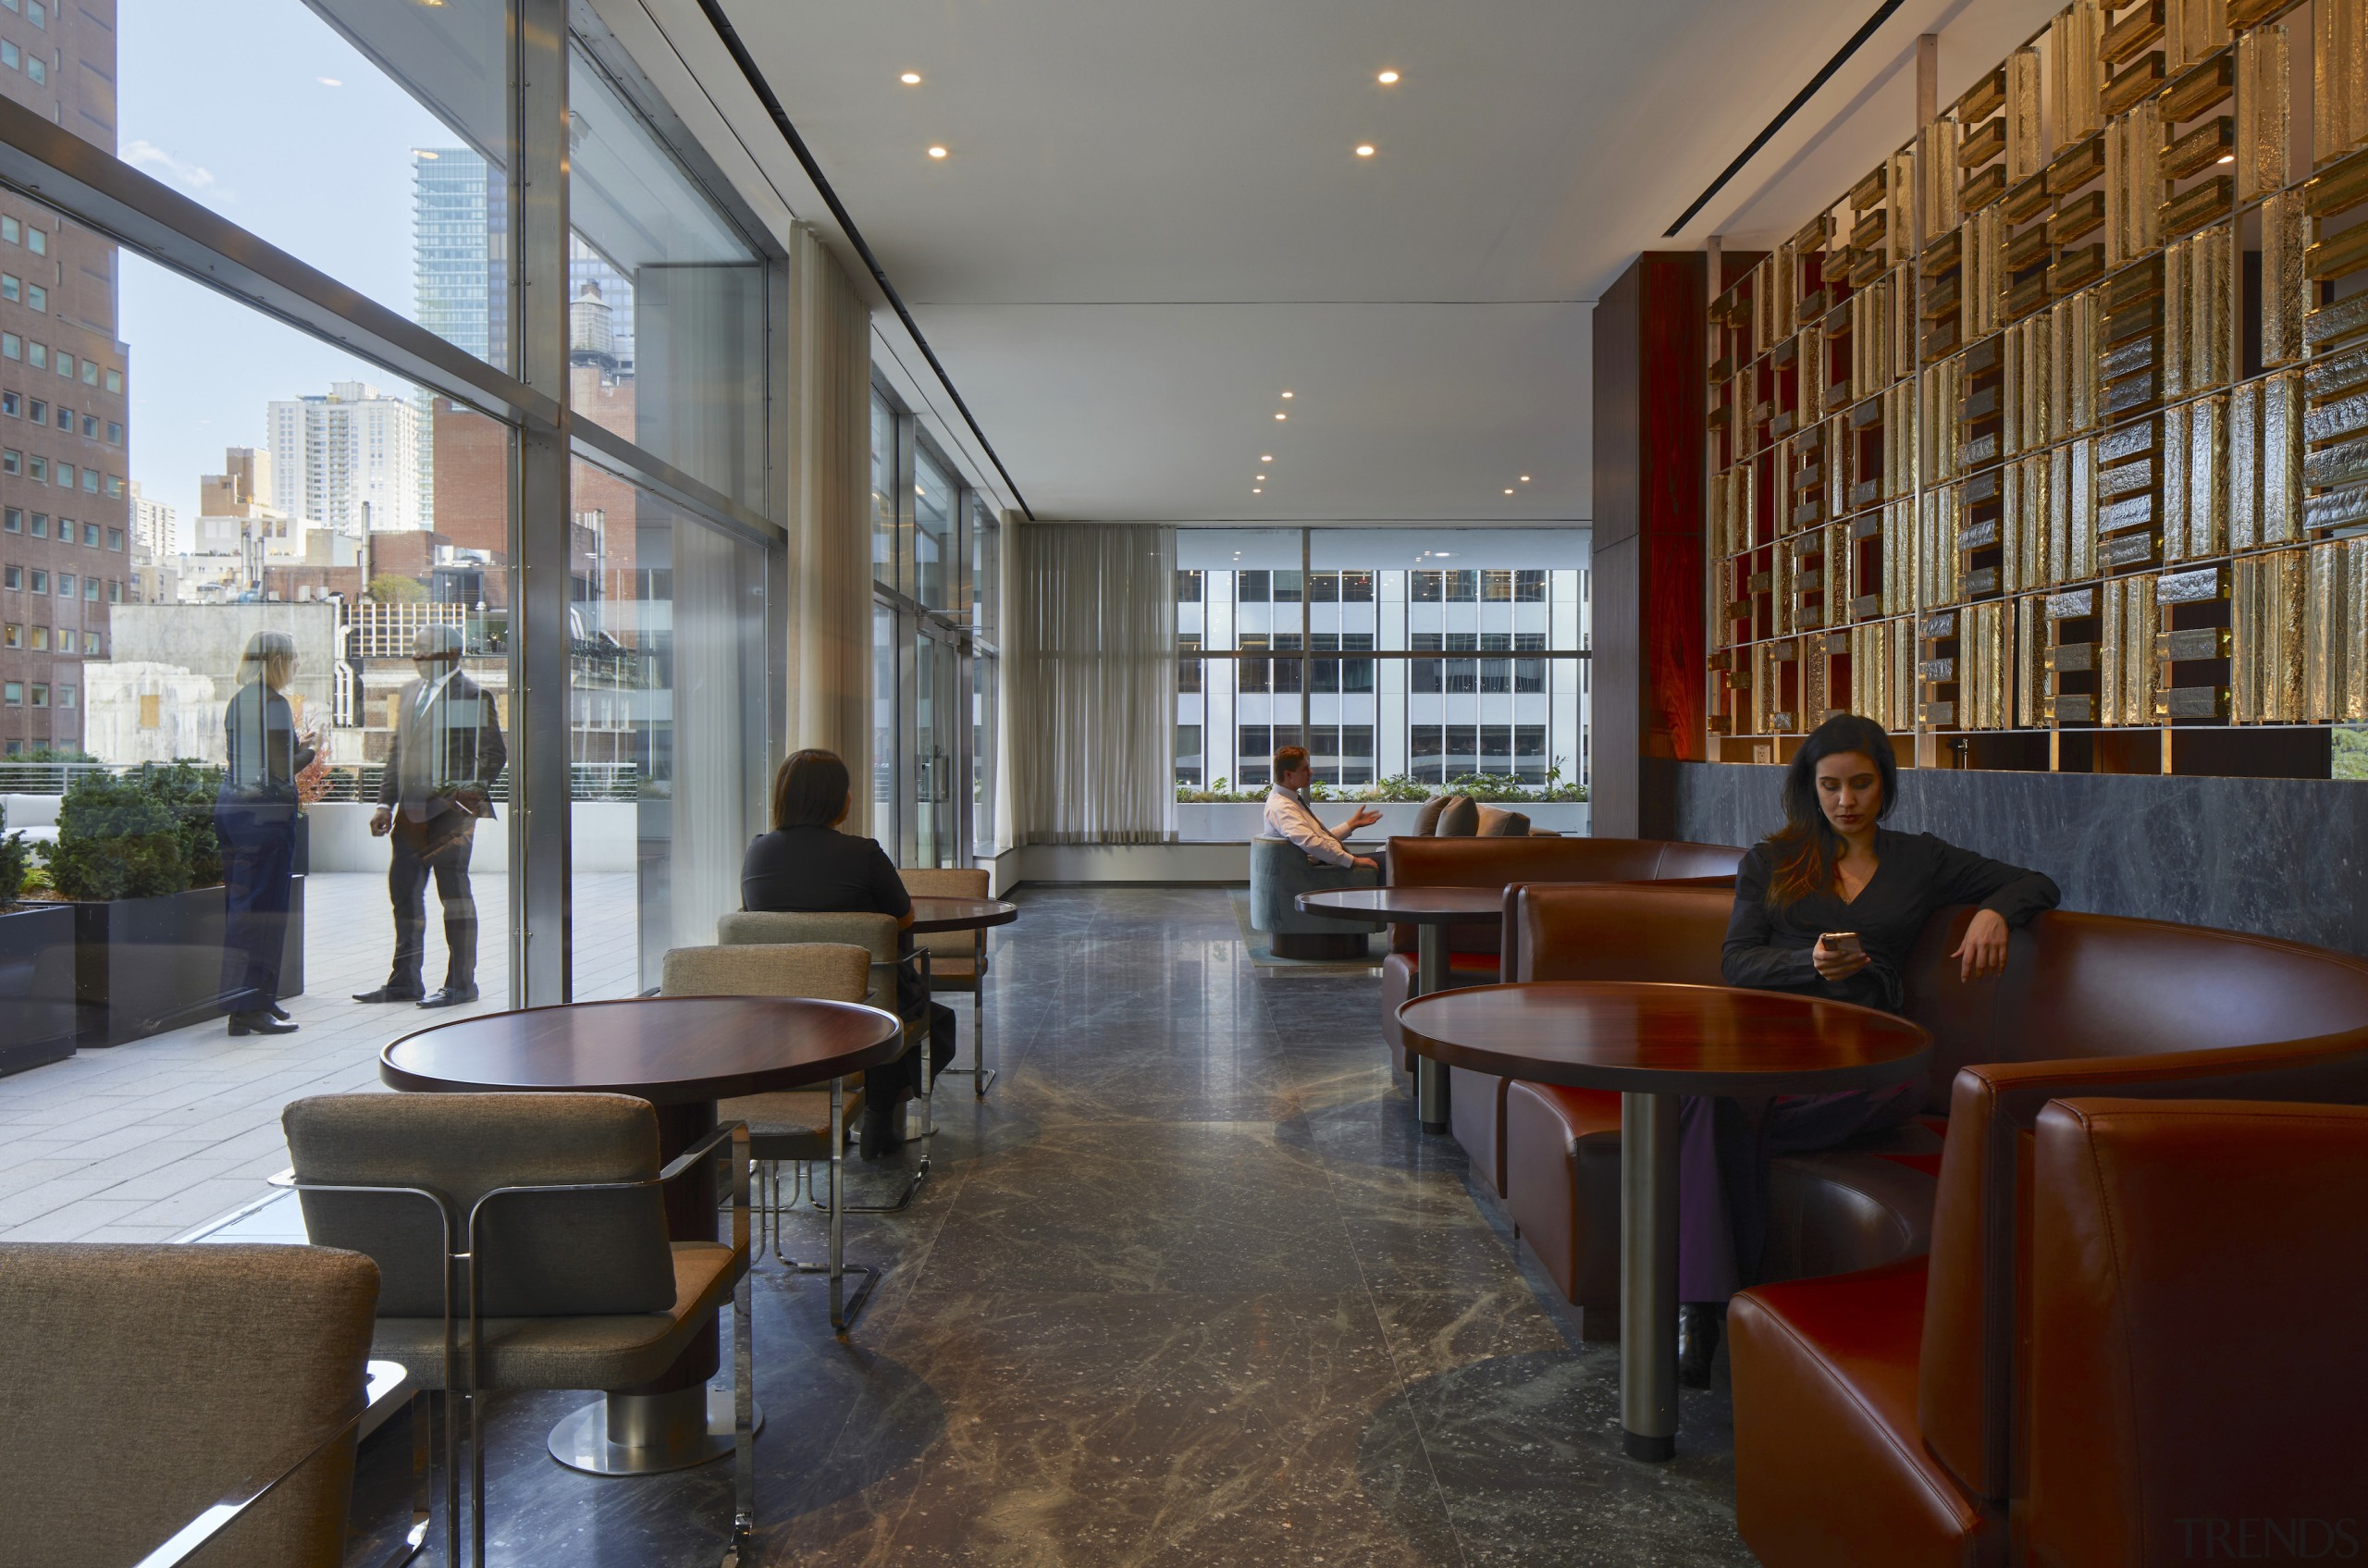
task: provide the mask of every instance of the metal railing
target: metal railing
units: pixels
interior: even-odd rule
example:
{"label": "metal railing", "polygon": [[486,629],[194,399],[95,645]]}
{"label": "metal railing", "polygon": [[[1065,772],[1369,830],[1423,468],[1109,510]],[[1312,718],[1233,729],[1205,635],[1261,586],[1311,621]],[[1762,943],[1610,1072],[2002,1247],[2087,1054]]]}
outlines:
{"label": "metal railing", "polygon": [[[26,763],[0,761],[0,794],[64,795],[76,777],[96,774],[120,774],[136,771],[136,766],[98,763]],[[647,791],[637,763],[576,763],[570,766],[570,799],[576,801],[632,802],[649,793],[663,793],[663,788]],[[380,763],[325,768],[327,792],[321,798],[331,803],[371,802],[377,800],[386,769]],[[493,802],[505,803],[511,798],[507,771],[487,791]]]}

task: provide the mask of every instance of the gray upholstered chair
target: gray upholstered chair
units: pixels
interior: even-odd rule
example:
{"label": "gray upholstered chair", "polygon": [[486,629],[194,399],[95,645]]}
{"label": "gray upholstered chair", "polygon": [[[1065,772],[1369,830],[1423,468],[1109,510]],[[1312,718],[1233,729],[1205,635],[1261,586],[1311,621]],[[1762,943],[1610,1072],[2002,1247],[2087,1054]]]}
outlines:
{"label": "gray upholstered chair", "polygon": [[[860,1080],[840,1080],[822,1089],[771,1093],[720,1101],[716,1111],[720,1121],[742,1121],[748,1127],[750,1157],[758,1166],[758,1253],[770,1243],[775,1258],[794,1273],[828,1275],[833,1327],[847,1328],[865,1305],[881,1274],[875,1266],[845,1266],[843,1254],[843,1165],[849,1118],[860,1112],[863,1103]],[[662,957],[660,995],[754,995],[861,1002],[870,984],[870,951],[846,944],[722,945],[671,949]],[[794,1206],[801,1188],[817,1198],[811,1173],[818,1161],[829,1167],[829,1258],[825,1265],[799,1264],[783,1254],[782,1235],[784,1206]],[[843,1296],[845,1273],[859,1273],[864,1280],[851,1299]],[[782,1193],[781,1167],[787,1163],[794,1170],[785,1202]]]}
{"label": "gray upholstered chair", "polygon": [[[870,954],[871,984],[862,1001],[899,1013],[896,982],[899,968],[911,965],[919,973],[926,987],[930,978],[931,952],[918,945],[911,953],[900,953],[900,930],[895,917],[864,911],[740,911],[723,913],[718,920],[718,944],[725,945],[776,945],[844,943],[863,947]],[[935,1132],[931,1109],[934,1065],[927,1046],[928,1020],[906,1019],[903,1040],[907,1050],[920,1045],[922,1131],[924,1139]],[[903,1208],[930,1172],[929,1144],[925,1142],[915,1179],[894,1205],[847,1205],[850,1212],[883,1212]]]}
{"label": "gray upholstered chair", "polygon": [[[973,998],[973,1066],[969,1068],[949,1067],[942,1076],[971,1076],[976,1098],[984,1098],[997,1072],[986,1065],[983,991],[989,967],[986,929],[970,931],[917,935],[916,945],[930,951],[929,982],[932,994],[968,992]],[[908,868],[897,872],[909,895],[986,899],[991,896],[991,873],[983,868]]]}
{"label": "gray upholstered chair", "polygon": [[1381,880],[1378,870],[1332,866],[1314,859],[1294,844],[1279,837],[1258,837],[1250,843],[1251,926],[1270,935],[1270,948],[1277,957],[1346,959],[1364,955],[1371,932],[1382,929],[1307,914],[1296,906],[1298,895],[1319,890],[1378,887]]}
{"label": "gray upholstered chair", "polygon": [[[561,1462],[595,1470],[628,1433],[668,1434],[673,1452],[636,1458],[636,1470],[673,1468],[734,1453],[734,1514],[725,1561],[741,1561],[754,1532],[747,1129],[723,1123],[660,1169],[657,1112],[648,1102],[621,1094],[552,1093],[356,1093],[299,1099],[281,1117],[309,1237],[370,1255],[382,1277],[373,1352],[405,1364],[420,1386],[444,1395],[448,1564],[459,1564],[459,1405],[467,1407],[475,1562],[485,1562],[484,1451],[476,1433],[478,1392],[534,1389],[610,1389],[553,1428],[549,1447]],[[729,1302],[734,1311],[734,1430],[729,1445],[709,1433],[704,1383],[672,1392],[641,1392],[688,1352]],[[732,1240],[670,1240],[661,1187],[729,1155]]]}
{"label": "gray upholstered chair", "polygon": [[378,1273],[367,1258],[328,1248],[271,1245],[56,1244],[0,1244],[0,1563],[9,1568],[118,1568],[127,1563],[235,1562],[245,1568],[303,1568],[341,1563]]}

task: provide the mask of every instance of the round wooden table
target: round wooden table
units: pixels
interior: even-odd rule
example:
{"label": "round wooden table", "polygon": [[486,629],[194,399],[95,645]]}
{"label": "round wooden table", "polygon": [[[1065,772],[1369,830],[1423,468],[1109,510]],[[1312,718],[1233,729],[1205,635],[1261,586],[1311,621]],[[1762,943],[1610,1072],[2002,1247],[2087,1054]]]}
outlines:
{"label": "round wooden table", "polygon": [[[1410,998],[1448,989],[1449,962],[1444,928],[1452,924],[1497,923],[1502,919],[1503,889],[1462,886],[1404,886],[1372,889],[1338,889],[1301,894],[1295,903],[1304,913],[1334,919],[1411,923],[1417,926],[1417,974]],[[1416,1100],[1419,1119],[1425,1131],[1437,1134],[1447,1129],[1443,1069],[1437,1061],[1418,1055],[1415,1065]]]}
{"label": "round wooden table", "polygon": [[1931,1039],[1920,1026],[1873,1009],[1791,994],[1643,982],[1544,982],[1461,988],[1408,1001],[1398,1011],[1401,1031],[1412,1051],[1466,1070],[1532,1081],[1620,1092],[1622,1102],[1622,1331],[1621,1352],[1623,1443],[1631,1457],[1659,1461],[1674,1457],[1677,1425],[1677,1288],[1679,1096],[1768,1096],[1874,1088],[1910,1080],[1927,1066]]}
{"label": "round wooden table", "polygon": [[976,930],[1012,923],[1018,918],[1018,907],[1007,901],[955,896],[912,895],[910,899],[914,919],[910,930],[919,935]]}
{"label": "round wooden table", "polygon": [[[855,1003],[771,997],[707,996],[617,1000],[485,1014],[435,1025],[395,1040],[381,1052],[379,1077],[397,1090],[438,1092],[596,1092],[632,1095],[653,1103],[658,1116],[662,1166],[715,1128],[717,1100],[831,1083],[897,1058],[903,1050],[901,1020],[886,1010]],[[719,1366],[718,1328],[711,1324],[659,1379],[631,1393],[615,1392],[563,1419],[551,1434],[551,1452],[565,1464],[600,1474],[644,1474],[701,1463],[734,1450],[734,1422],[729,1394],[718,1404],[706,1385]],[[662,1196],[670,1235],[676,1240],[715,1240],[719,1199],[709,1162],[668,1183]],[[618,1433],[660,1435],[652,1442],[617,1442]]]}

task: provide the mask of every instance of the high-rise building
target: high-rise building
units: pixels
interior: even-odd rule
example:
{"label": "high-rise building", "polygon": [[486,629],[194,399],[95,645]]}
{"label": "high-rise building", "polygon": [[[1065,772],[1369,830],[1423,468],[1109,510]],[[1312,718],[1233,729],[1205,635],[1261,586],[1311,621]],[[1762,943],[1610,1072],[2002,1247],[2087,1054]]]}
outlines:
{"label": "high-rise building", "polygon": [[414,149],[414,281],[416,315],[420,325],[480,359],[490,359],[487,164],[479,154],[462,146]]}
{"label": "high-rise building", "polygon": [[[83,740],[83,660],[107,657],[109,607],[123,600],[132,577],[129,540],[127,346],[117,339],[117,247],[13,190],[0,191],[0,752],[80,746]],[[116,7],[114,0],[80,0],[72,6],[6,6],[0,17],[0,93],[114,153],[116,138]]]}
{"label": "high-rise building", "polygon": [[333,382],[328,393],[270,401],[266,413],[269,473],[268,503],[279,511],[347,534],[376,532],[421,529],[430,525],[430,505],[423,488],[425,422],[414,401],[383,393],[368,382]]}
{"label": "high-rise building", "polygon": [[171,602],[177,595],[177,576],[173,561],[180,548],[178,510],[168,504],[143,497],[137,480],[128,483],[129,513],[130,525],[130,568],[125,593],[126,600],[145,603]]}

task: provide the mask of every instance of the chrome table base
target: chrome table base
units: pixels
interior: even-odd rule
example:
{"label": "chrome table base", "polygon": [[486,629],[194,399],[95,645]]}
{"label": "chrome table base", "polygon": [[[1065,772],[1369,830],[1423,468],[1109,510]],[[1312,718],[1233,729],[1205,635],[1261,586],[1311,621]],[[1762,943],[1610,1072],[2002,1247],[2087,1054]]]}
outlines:
{"label": "chrome table base", "polygon": [[[572,1413],[551,1428],[547,1444],[553,1458],[572,1469],[600,1475],[639,1475],[690,1468],[733,1454],[735,1442],[734,1393],[730,1387],[699,1386],[660,1394],[610,1394]],[[759,1406],[752,1410],[751,1432],[762,1428],[764,1414]]]}

